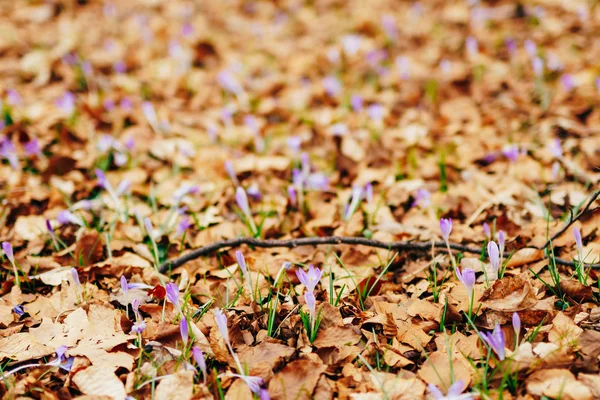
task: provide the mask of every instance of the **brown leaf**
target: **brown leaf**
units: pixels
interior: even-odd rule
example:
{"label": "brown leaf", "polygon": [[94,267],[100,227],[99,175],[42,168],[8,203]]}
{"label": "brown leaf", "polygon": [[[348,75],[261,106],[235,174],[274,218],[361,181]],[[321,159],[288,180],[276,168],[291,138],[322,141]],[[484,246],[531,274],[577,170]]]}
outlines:
{"label": "brown leaf", "polygon": [[110,370],[97,366],[92,365],[87,368],[76,373],[72,378],[73,381],[82,393],[90,395],[102,395],[111,397],[113,399],[124,399],[127,394],[123,382]]}
{"label": "brown leaf", "polygon": [[285,400],[290,399],[301,400],[310,399],[320,377],[326,368],[323,364],[313,361],[302,359],[293,362],[287,365],[273,377],[269,384],[268,390],[273,400]]}
{"label": "brown leaf", "polygon": [[578,343],[581,348],[582,353],[588,355],[592,357],[596,357],[600,355],[600,332],[593,330],[585,330],[579,337]]}
{"label": "brown leaf", "polygon": [[521,266],[532,263],[539,260],[543,259],[544,255],[543,251],[538,249],[532,248],[524,248],[516,251],[507,263],[507,268],[511,268]]}
{"label": "brown leaf", "polygon": [[423,364],[417,375],[426,382],[437,386],[441,388],[449,388],[453,382],[462,381],[464,386],[463,389],[469,386],[471,379],[471,368],[466,359],[462,355],[454,354],[451,362],[448,352],[435,351],[429,355],[427,359]]}
{"label": "brown leaf", "polygon": [[187,400],[191,399],[193,395],[194,373],[193,371],[179,371],[178,373],[172,374],[160,381],[156,388],[156,398],[162,400]]}
{"label": "brown leaf", "polygon": [[581,284],[578,280],[574,279],[562,279],[560,282],[560,287],[563,292],[568,296],[578,302],[590,301],[594,301],[594,295],[591,287]]}
{"label": "brown leaf", "polygon": [[528,278],[519,275],[512,277],[505,277],[499,280],[495,281],[491,288],[486,290],[480,301],[484,303],[488,308],[498,311],[511,312],[524,310],[532,307],[539,301],[536,297],[535,291]]}
{"label": "brown leaf", "polygon": [[548,334],[549,341],[557,344],[562,347],[565,346],[574,348],[578,346],[578,340],[583,332],[583,329],[577,326],[573,320],[562,312],[559,312],[555,317],[552,323],[552,327]]}
{"label": "brown leaf", "polygon": [[356,344],[360,340],[361,336],[360,330],[356,327],[351,325],[342,326],[332,327],[319,331],[313,345],[319,348],[324,347],[341,347]]}
{"label": "brown leaf", "polygon": [[274,341],[265,340],[255,347],[247,347],[238,351],[239,358],[243,365],[247,365],[248,368],[251,374],[253,369],[260,364],[264,364],[271,369],[275,368],[283,359],[291,356],[295,351],[293,348]]}
{"label": "brown leaf", "polygon": [[548,369],[535,372],[528,377],[526,385],[528,393],[537,396],[545,396],[551,398],[559,398],[567,400],[592,400],[592,395],[587,386],[577,381],[574,375],[569,371],[565,369]]}

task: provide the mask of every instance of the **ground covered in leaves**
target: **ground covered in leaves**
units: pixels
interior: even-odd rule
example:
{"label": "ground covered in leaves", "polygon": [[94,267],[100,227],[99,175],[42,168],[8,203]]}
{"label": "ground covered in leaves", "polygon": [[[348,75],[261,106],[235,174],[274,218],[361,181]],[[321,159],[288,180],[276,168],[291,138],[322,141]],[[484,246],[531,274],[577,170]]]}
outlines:
{"label": "ground covered in leaves", "polygon": [[[598,278],[592,264],[600,262],[600,204],[592,195],[598,190],[600,157],[600,9],[594,1],[352,1],[130,0],[124,1],[16,0],[0,2],[0,228],[2,278],[0,312],[0,391],[4,398],[66,399],[83,395],[115,398],[339,399],[600,398],[600,317]],[[196,248],[241,236],[269,239],[339,236],[417,243],[390,249],[359,245],[220,248],[186,263],[168,263]]]}

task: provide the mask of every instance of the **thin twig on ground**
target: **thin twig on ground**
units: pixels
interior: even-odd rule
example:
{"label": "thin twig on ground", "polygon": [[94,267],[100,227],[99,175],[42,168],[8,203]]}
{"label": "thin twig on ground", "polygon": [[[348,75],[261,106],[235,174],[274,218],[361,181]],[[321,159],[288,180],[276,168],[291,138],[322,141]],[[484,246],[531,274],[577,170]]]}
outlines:
{"label": "thin twig on ground", "polygon": [[[332,245],[362,245],[377,248],[392,250],[419,251],[428,251],[433,247],[446,249],[446,242],[422,242],[406,241],[386,242],[360,237],[327,236],[329,237],[308,237],[284,240],[270,239],[260,239],[248,237],[242,237],[215,242],[209,245],[198,248],[166,262],[160,266],[160,271],[164,273],[170,269],[179,267],[187,262],[223,249],[238,247],[242,245],[247,245],[252,247],[269,248],[275,248],[279,247],[292,248],[303,246]],[[450,249],[460,252],[472,254],[482,254],[482,248],[474,247],[458,244],[450,244]],[[557,264],[574,266],[574,263],[570,261],[556,258]],[[594,264],[590,266],[596,268],[600,268],[600,264]]]}

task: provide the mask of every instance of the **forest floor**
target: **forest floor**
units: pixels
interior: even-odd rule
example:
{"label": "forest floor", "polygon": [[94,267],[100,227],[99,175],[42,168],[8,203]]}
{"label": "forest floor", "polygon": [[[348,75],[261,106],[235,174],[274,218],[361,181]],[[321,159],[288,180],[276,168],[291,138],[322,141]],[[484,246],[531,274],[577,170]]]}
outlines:
{"label": "forest floor", "polygon": [[600,267],[600,40],[600,6],[583,1],[455,1],[329,0],[299,1],[16,0],[0,2],[0,229],[1,253],[0,352],[0,394],[5,398],[67,399],[83,395],[121,399],[421,399],[600,398],[600,286],[596,268]]}

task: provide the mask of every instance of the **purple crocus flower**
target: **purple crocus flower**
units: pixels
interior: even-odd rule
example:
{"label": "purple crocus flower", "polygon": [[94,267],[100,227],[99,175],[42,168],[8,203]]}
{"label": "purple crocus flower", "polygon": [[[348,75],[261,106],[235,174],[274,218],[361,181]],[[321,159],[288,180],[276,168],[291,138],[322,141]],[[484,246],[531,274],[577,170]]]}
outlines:
{"label": "purple crocus flower", "polygon": [[186,347],[188,342],[189,336],[189,327],[187,319],[183,317],[180,322],[180,332],[184,347]]}
{"label": "purple crocus flower", "polygon": [[143,321],[136,321],[133,325],[130,331],[136,334],[142,334],[143,332],[146,328],[146,323]]}
{"label": "purple crocus flower", "polygon": [[224,167],[227,174],[234,184],[234,185],[239,186],[239,183],[233,164],[230,160],[226,160],[224,164]]}
{"label": "purple crocus flower", "polygon": [[489,241],[491,238],[491,231],[489,226],[486,221],[483,224],[483,228],[484,234],[487,240]]}
{"label": "purple crocus flower", "polygon": [[110,99],[105,99],[103,102],[103,106],[106,111],[110,112],[114,110],[115,108],[115,104],[114,100]]}
{"label": "purple crocus flower", "polygon": [[70,223],[81,226],[85,226],[85,224],[82,218],[74,214],[68,210],[62,210],[57,216],[57,220],[61,226]]}
{"label": "purple crocus flower", "polygon": [[131,306],[132,304],[132,309],[136,318],[136,320],[140,320],[141,318],[139,311],[140,302],[139,298],[136,298],[132,301]]}
{"label": "purple crocus flower", "polygon": [[261,193],[257,183],[256,182],[254,183],[248,187],[247,191],[248,197],[249,195],[251,199],[255,201],[260,201],[262,198],[262,193]]}
{"label": "purple crocus flower", "polygon": [[192,355],[194,359],[194,360],[200,369],[203,374],[203,377],[205,383],[206,381],[207,373],[207,369],[206,362],[204,356],[204,354],[201,349],[195,346],[192,349]]}
{"label": "purple crocus flower", "polygon": [[370,182],[366,184],[364,190],[366,202],[371,203],[373,200],[373,186],[371,182]]}
{"label": "purple crocus flower", "polygon": [[351,96],[350,103],[354,112],[359,112],[362,110],[363,106],[363,100],[361,96],[357,94],[355,94]]}
{"label": "purple crocus flower", "polygon": [[324,174],[320,172],[316,172],[309,175],[307,181],[307,185],[308,189],[312,190],[323,191],[328,189],[329,185],[329,181],[328,177]]}
{"label": "purple crocus flower", "polygon": [[513,57],[517,50],[517,46],[516,41],[512,38],[509,38],[505,39],[505,45],[508,53],[510,57]]}
{"label": "purple crocus flower", "polygon": [[393,16],[389,14],[385,14],[387,15],[382,16],[381,21],[382,26],[388,40],[395,42],[397,38],[398,31],[396,25],[396,23]]}
{"label": "purple crocus flower", "polygon": [[291,205],[294,206],[298,205],[297,204],[297,193],[296,189],[293,185],[289,185],[287,188],[289,200]]}
{"label": "purple crocus flower", "polygon": [[8,242],[4,241],[6,242],[2,242],[2,249],[7,258],[10,262],[12,264],[16,263],[15,262],[13,250],[12,245]]}
{"label": "purple crocus flower", "polygon": [[66,91],[63,96],[56,101],[57,107],[65,114],[69,116],[73,115],[75,108],[75,96],[72,92]]}
{"label": "purple crocus flower", "polygon": [[516,162],[520,154],[519,146],[517,145],[512,145],[502,151],[502,154],[508,159],[512,162]]}
{"label": "purple crocus flower", "polygon": [[521,322],[519,314],[516,312],[514,312],[512,318],[512,323],[515,334],[516,339],[517,343],[518,343],[520,331],[521,329]]}
{"label": "purple crocus flower", "polygon": [[499,230],[497,235],[498,237],[498,244],[500,253],[500,257],[502,260],[503,256],[505,247],[505,235],[504,231],[500,230]]}
{"label": "purple crocus flower", "polygon": [[298,153],[300,151],[301,147],[302,140],[300,136],[297,136],[293,135],[295,136],[290,136],[287,140],[287,145],[289,150],[294,153]]}
{"label": "purple crocus flower", "polygon": [[123,97],[120,101],[119,105],[122,111],[126,111],[126,112],[131,110],[133,106],[133,104],[130,98],[128,97]]}
{"label": "purple crocus flower", "polygon": [[177,309],[179,309],[179,290],[178,286],[174,283],[170,282],[165,285],[166,295],[166,299]]}
{"label": "purple crocus flower", "polygon": [[76,289],[77,291],[77,293],[79,293],[81,289],[81,285],[77,269],[75,268],[71,268],[70,272]]}
{"label": "purple crocus flower", "polygon": [[190,216],[186,216],[182,218],[178,224],[176,234],[176,236],[182,236],[186,230],[190,228],[192,225]]}
{"label": "purple crocus flower", "polygon": [[41,156],[42,154],[39,144],[38,140],[36,139],[32,139],[24,145],[24,147],[25,151],[28,156]]}
{"label": "purple crocus flower", "polygon": [[193,26],[190,22],[187,22],[183,24],[181,31],[181,35],[186,38],[187,38],[193,35],[194,31],[194,27]]}
{"label": "purple crocus flower", "polygon": [[251,376],[236,374],[231,374],[232,376],[237,377],[243,380],[248,386],[253,393],[258,394],[259,394],[261,390],[261,386],[263,383],[263,379],[260,377]]}
{"label": "purple crocus flower", "polygon": [[346,124],[340,122],[335,124],[330,127],[330,131],[331,135],[336,136],[344,136],[348,134],[349,132],[348,128]]}
{"label": "purple crocus flower", "polygon": [[121,60],[118,60],[113,66],[115,73],[120,74],[124,74],[127,70],[127,68],[125,62]]}
{"label": "purple crocus flower", "polygon": [[342,89],[341,83],[340,82],[336,77],[332,76],[327,76],[322,80],[322,84],[325,91],[330,97],[335,97],[339,95]]}
{"label": "purple crocus flower", "polygon": [[470,36],[466,38],[465,45],[467,52],[470,56],[474,56],[477,55],[478,51],[478,46],[477,39],[472,36]]}
{"label": "purple crocus flower", "polygon": [[448,243],[449,239],[449,236],[452,230],[452,220],[451,218],[445,219],[447,218],[443,218],[441,219],[440,220],[440,228],[442,236],[445,242]]}
{"label": "purple crocus flower", "polygon": [[301,284],[302,284],[306,287],[308,291],[313,292],[316,286],[319,282],[322,276],[322,272],[319,268],[315,268],[314,265],[310,264],[309,267],[308,273],[301,269],[296,270],[296,274]]}
{"label": "purple crocus flower", "polygon": [[485,332],[481,333],[481,337],[487,344],[496,354],[499,360],[502,361],[505,359],[505,336],[503,331],[497,322],[492,332]]}
{"label": "purple crocus flower", "polygon": [[352,190],[351,196],[349,201],[346,205],[344,214],[344,218],[346,221],[350,220],[352,216],[358,207],[361,200],[363,196],[363,191],[362,187],[355,185]]}
{"label": "purple crocus flower", "polygon": [[581,257],[583,253],[583,246],[581,233],[578,227],[574,227],[573,230],[573,234],[574,236],[579,257]]}
{"label": "purple crocus flower", "polygon": [[493,270],[497,273],[498,273],[500,266],[500,257],[498,245],[493,241],[489,241],[487,246],[487,250],[491,265],[492,265]]}
{"label": "purple crocus flower", "polygon": [[463,393],[464,382],[460,380],[451,385],[448,389],[446,396],[441,392],[439,388],[432,384],[428,384],[428,389],[434,400],[472,400],[473,396],[469,393]]}
{"label": "purple crocus flower", "polygon": [[74,357],[68,357],[66,356],[67,346],[63,345],[57,348],[55,352],[57,356],[57,358],[54,362],[58,367],[66,371],[70,371],[71,368],[74,360]]}
{"label": "purple crocus flower", "polygon": [[152,223],[149,217],[145,217],[143,221],[144,222],[144,226],[147,233],[150,238],[153,238],[153,231],[154,231]]}
{"label": "purple crocus flower", "polygon": [[594,81],[596,89],[596,90],[600,95],[600,78],[596,78]]}
{"label": "purple crocus flower", "polygon": [[235,257],[238,265],[242,271],[243,276],[248,288],[250,294],[253,294],[252,283],[247,266],[246,261],[242,252],[238,250],[235,253]]}
{"label": "purple crocus flower", "polygon": [[15,305],[12,310],[12,312],[18,316],[19,318],[23,316],[25,313],[24,309],[22,305]]}
{"label": "purple crocus flower", "polygon": [[8,89],[7,92],[7,101],[9,105],[14,106],[18,105],[22,102],[21,97],[17,91],[13,89]]}
{"label": "purple crocus flower", "polygon": [[259,391],[258,395],[260,400],[269,400],[271,399],[267,389],[263,388]]}
{"label": "purple crocus flower", "polygon": [[7,159],[12,168],[16,170],[18,169],[18,158],[16,150],[12,142],[8,138],[4,138],[0,143],[0,154],[3,158]]}
{"label": "purple crocus flower", "polygon": [[524,44],[524,47],[526,52],[530,58],[532,58],[536,57],[537,53],[537,46],[535,42],[529,39],[527,39]]}
{"label": "purple crocus flower", "polygon": [[362,41],[361,36],[354,34],[345,35],[342,39],[342,44],[344,51],[347,56],[354,56],[359,51]]}
{"label": "purple crocus flower", "polygon": [[120,279],[120,283],[121,289],[123,293],[127,293],[129,289],[127,279],[123,274]]}
{"label": "purple crocus flower", "polygon": [[458,267],[457,267],[455,271],[458,279],[463,285],[466,289],[469,295],[470,300],[473,295],[473,291],[476,279],[475,273],[472,269],[468,268],[464,268],[462,273]]}
{"label": "purple crocus flower", "polygon": [[222,70],[217,76],[217,81],[222,88],[226,91],[231,93],[237,96],[243,92],[243,88],[234,75],[231,71],[227,70]]}
{"label": "purple crocus flower", "polygon": [[417,206],[424,207],[428,207],[431,203],[431,195],[430,191],[424,188],[419,188],[417,191],[412,204],[413,207]]}
{"label": "purple crocus flower", "polygon": [[316,317],[316,299],[313,291],[307,291],[304,296],[305,297],[305,301],[310,313],[311,325],[314,326],[314,322],[313,324],[312,321],[314,321]]}
{"label": "purple crocus flower", "polygon": [[563,155],[562,145],[561,147],[560,139],[556,138],[548,144],[548,148],[553,157],[561,159]]}
{"label": "purple crocus flower", "polygon": [[370,118],[374,121],[377,122],[381,121],[383,119],[385,110],[383,106],[379,104],[371,104],[367,109],[367,113],[369,117]]}
{"label": "purple crocus flower", "polygon": [[219,309],[214,310],[214,315],[217,326],[222,337],[227,345],[230,346],[229,336],[227,322],[227,318],[225,314]]}
{"label": "purple crocus flower", "polygon": [[560,79],[562,86],[565,91],[571,91],[576,87],[576,83],[572,75],[570,74],[563,74]]}
{"label": "purple crocus flower", "polygon": [[395,60],[395,64],[398,71],[399,71],[400,79],[405,80],[409,79],[410,75],[410,63],[409,59],[405,56],[398,56]]}

